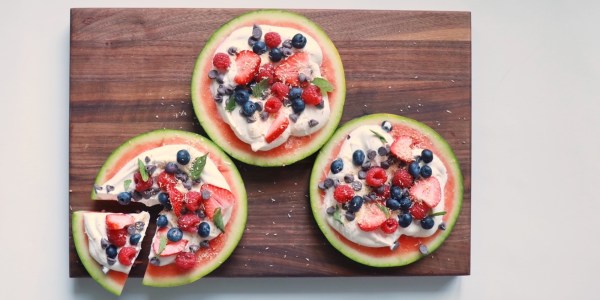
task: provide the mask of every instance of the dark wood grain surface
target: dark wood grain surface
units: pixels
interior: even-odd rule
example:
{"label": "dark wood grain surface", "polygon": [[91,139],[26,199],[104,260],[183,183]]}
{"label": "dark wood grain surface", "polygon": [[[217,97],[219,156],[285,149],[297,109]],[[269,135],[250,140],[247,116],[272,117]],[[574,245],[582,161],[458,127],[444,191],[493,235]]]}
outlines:
{"label": "dark wood grain surface", "polygon": [[[308,181],[315,155],[311,156],[293,165],[280,168],[262,168],[235,162],[247,186],[249,206],[247,229],[238,247],[228,261],[208,276],[232,277],[465,275],[470,273],[471,175],[471,49],[470,12],[450,12],[299,10],[322,27],[338,47],[345,68],[347,84],[346,103],[341,123],[366,114],[388,112],[416,119],[436,129],[452,146],[460,162],[465,188],[463,207],[455,228],[444,244],[433,254],[409,266],[393,268],[371,268],[353,262],[336,251],[326,240],[317,227],[310,211],[308,195]],[[130,212],[146,209],[143,205],[122,206],[102,201],[92,202],[89,197],[96,172],[114,148],[135,135],[159,128],[181,129],[206,135],[194,115],[190,98],[190,81],[195,59],[208,38],[222,23],[245,11],[226,9],[72,9],[71,14],[70,78],[70,185],[69,210],[104,210]],[[70,236],[70,277],[89,276],[78,258]],[[130,275],[141,278],[145,269],[150,241],[149,236],[144,242],[144,248]],[[154,217],[158,211],[158,207],[149,209]]]}

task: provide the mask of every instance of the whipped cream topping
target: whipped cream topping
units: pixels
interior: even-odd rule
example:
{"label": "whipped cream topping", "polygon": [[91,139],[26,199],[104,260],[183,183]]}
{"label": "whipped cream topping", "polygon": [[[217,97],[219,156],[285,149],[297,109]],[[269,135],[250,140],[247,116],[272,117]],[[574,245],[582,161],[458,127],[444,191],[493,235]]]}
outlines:
{"label": "whipped cream topping", "polygon": [[[121,264],[117,258],[115,258],[116,262],[111,265],[108,262],[108,258],[106,254],[106,250],[102,248],[101,239],[107,239],[106,216],[111,213],[87,213],[83,216],[85,232],[88,238],[89,252],[92,257],[102,266],[105,273],[111,270],[122,272],[128,274],[131,269],[133,264],[128,266]],[[142,212],[138,214],[129,214],[135,218],[134,223],[140,221],[144,223],[144,229],[138,232],[141,236],[140,242],[134,246],[129,243],[129,234],[127,240],[125,247],[135,247],[137,253],[136,258],[140,251],[142,242],[149,222],[150,216],[147,212]],[[119,252],[122,247],[119,247],[118,250]]]}
{"label": "whipped cream topping", "polygon": [[[368,247],[391,247],[398,239],[402,235],[417,237],[425,237],[433,235],[437,230],[438,225],[442,222],[442,216],[433,217],[435,223],[433,228],[427,230],[422,228],[418,221],[414,221],[406,228],[399,227],[393,234],[386,233],[379,229],[367,232],[360,229],[355,221],[348,221],[342,215],[341,224],[326,213],[326,207],[339,205],[333,196],[334,188],[326,189],[322,212],[329,225],[350,241]],[[365,180],[358,179],[357,173],[360,171],[360,167],[354,166],[352,156],[355,150],[362,150],[366,153],[370,149],[376,150],[384,144],[372,131],[376,132],[382,136],[391,144],[395,139],[378,125],[360,126],[352,131],[341,147],[338,157],[343,160],[344,167],[341,172],[334,174],[329,171],[327,177],[344,182],[344,175],[349,174],[354,175],[354,180],[360,180],[364,187],[354,194],[364,196],[372,190],[366,186]],[[448,177],[447,171],[442,161],[435,154],[433,161],[428,164],[432,169],[432,176],[439,181],[442,194],[440,203],[432,209],[433,213],[444,211],[444,190]],[[392,175],[398,168],[397,164],[390,167],[387,171],[389,182]],[[388,157],[378,155],[371,161],[378,165]],[[420,155],[423,149],[416,148],[411,151],[415,157]],[[391,218],[398,218],[399,211],[391,211]],[[360,210],[356,214],[360,214]]]}
{"label": "whipped cream topping", "polygon": [[[226,100],[216,104],[222,119],[228,124],[239,139],[250,145],[253,151],[266,151],[274,148],[286,142],[290,136],[306,136],[318,131],[326,125],[330,112],[330,108],[327,94],[323,98],[324,108],[318,108],[312,105],[306,105],[305,109],[299,116],[296,122],[291,121],[288,127],[280,136],[270,143],[265,142],[265,136],[274,120],[272,117],[265,121],[261,120],[256,113],[256,121],[252,123],[247,123],[247,118],[240,113],[242,107],[238,105],[230,112],[225,109],[226,105]],[[301,33],[308,39],[304,49],[294,51],[302,51],[309,54],[309,65],[313,78],[322,77],[320,69],[323,59],[323,55],[320,47],[314,38],[304,32],[294,29],[276,26],[260,25],[263,33],[276,32],[280,34],[282,41],[292,38],[295,34]],[[252,26],[240,28],[231,33],[216,50],[216,52],[227,53],[228,48],[235,47],[239,50],[252,50],[248,45],[248,38],[252,31]],[[235,63],[235,57],[231,56],[231,64],[228,70],[224,75],[223,86],[236,87],[234,79],[237,73],[237,67]],[[290,106],[282,106],[278,113],[289,115],[294,113]],[[213,81],[210,88],[213,97],[217,95],[219,83]],[[267,52],[261,55],[261,66],[270,62]],[[265,103],[251,95],[250,101]],[[318,122],[316,126],[308,126],[311,119]]]}

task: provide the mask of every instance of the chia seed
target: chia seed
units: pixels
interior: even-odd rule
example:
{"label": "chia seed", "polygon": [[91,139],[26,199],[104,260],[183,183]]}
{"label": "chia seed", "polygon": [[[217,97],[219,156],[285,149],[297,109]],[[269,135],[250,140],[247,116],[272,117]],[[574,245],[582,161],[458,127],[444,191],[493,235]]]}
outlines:
{"label": "chia seed", "polygon": [[157,167],[156,165],[148,165],[145,167],[147,172],[150,176],[156,171]]}
{"label": "chia seed", "polygon": [[390,250],[392,251],[396,251],[394,250],[398,249],[399,245],[400,245],[398,241],[396,241],[390,246]]}
{"label": "chia seed", "polygon": [[360,191],[362,188],[362,183],[359,181],[354,181],[351,183],[351,187],[352,187],[354,191]]}
{"label": "chia seed", "polygon": [[326,178],[323,183],[326,189],[331,188],[334,184],[334,183],[333,179],[329,178]]}
{"label": "chia seed", "polygon": [[185,173],[181,171],[182,172],[178,172],[175,174],[175,178],[183,182],[187,181],[188,179],[188,175]]}
{"label": "chia seed", "polygon": [[326,209],[326,213],[329,215],[333,215],[335,211],[335,207],[333,206],[331,206]]}
{"label": "chia seed", "polygon": [[107,257],[107,263],[112,266],[113,265],[116,263],[116,259],[114,258]]}
{"label": "chia seed", "polygon": [[385,185],[383,185],[381,186],[376,189],[376,193],[380,195],[384,193],[385,191]]}
{"label": "chia seed", "polygon": [[156,257],[152,257],[149,262],[151,264],[155,266],[159,266],[160,264],[160,260]]}
{"label": "chia seed", "polygon": [[265,111],[263,111],[259,113],[259,116],[262,121],[266,121],[269,117],[269,113]]}
{"label": "chia seed", "polygon": [[442,222],[442,223],[439,224],[438,228],[443,231],[446,230],[446,224]]}
{"label": "chia seed", "polygon": [[208,77],[211,79],[215,79],[218,75],[218,71],[213,69],[214,70],[212,70],[208,72]]}
{"label": "chia seed", "polygon": [[143,196],[142,195],[140,192],[136,191],[135,190],[132,194],[132,196],[133,200],[137,201],[141,200]]}
{"label": "chia seed", "polygon": [[283,106],[287,107],[291,106],[291,100],[286,98],[286,99],[283,100]]}
{"label": "chia seed", "polygon": [[[371,162],[369,161],[364,161],[362,165],[361,164],[361,169],[364,171],[368,171],[371,167]],[[366,175],[365,176],[366,178]]]}
{"label": "chia seed", "polygon": [[191,179],[189,179],[181,184],[183,184],[183,185],[187,190],[191,190],[193,187],[193,183]]}
{"label": "chia seed", "polygon": [[373,150],[368,150],[367,153],[367,158],[371,159],[371,160],[375,158],[377,154],[377,152]]}
{"label": "chia seed", "polygon": [[380,156],[385,156],[388,154],[388,150],[385,147],[381,146],[383,147],[379,147],[377,151]]}
{"label": "chia seed", "polygon": [[142,231],[144,229],[145,225],[145,223],[141,221],[139,221],[135,223],[135,227],[137,231]]}
{"label": "chia seed", "polygon": [[200,246],[198,245],[193,245],[189,246],[189,248],[190,252],[195,253],[200,249]]}
{"label": "chia seed", "polygon": [[365,179],[366,177],[366,172],[362,170],[358,172],[358,178],[361,179]]}
{"label": "chia seed", "polygon": [[282,47],[281,50],[284,56],[291,56],[293,53],[292,49],[288,48],[286,48]]}
{"label": "chia seed", "polygon": [[201,195],[203,200],[208,200],[210,198],[211,194],[212,193],[208,190],[202,190]]}
{"label": "chia seed", "polygon": [[102,249],[106,249],[109,245],[110,244],[108,240],[106,238],[102,238],[100,242],[101,246]]}
{"label": "chia seed", "polygon": [[203,219],[207,216],[206,215],[204,210],[198,210],[196,213],[196,214],[199,218]]}
{"label": "chia seed", "polygon": [[308,122],[309,127],[311,128],[316,126],[320,123],[316,120],[312,119]]}
{"label": "chia seed", "polygon": [[261,112],[262,112],[263,108],[262,104],[259,102],[257,102],[255,103],[256,111]]}
{"label": "chia seed", "polygon": [[340,180],[339,179],[335,179],[334,182],[334,187],[338,187],[340,184]]}
{"label": "chia seed", "polygon": [[216,94],[218,95],[213,96],[215,97],[213,98],[216,103],[222,103],[223,99],[222,95]]}
{"label": "chia seed", "polygon": [[382,129],[386,131],[386,132],[390,132],[392,128],[392,124],[388,121],[383,121],[381,125]]}
{"label": "chia seed", "polygon": [[256,118],[253,116],[249,116],[251,117],[246,117],[246,122],[250,124],[256,122]]}
{"label": "chia seed", "polygon": [[345,217],[347,221],[353,221],[355,218],[355,214],[351,212],[347,211],[345,214]]}
{"label": "chia seed", "polygon": [[97,191],[99,191],[103,190],[103,187],[102,186],[94,185],[94,189]]}
{"label": "chia seed", "polygon": [[308,80],[307,76],[303,73],[299,73],[298,76],[299,83],[300,82],[306,82]]}
{"label": "chia seed", "polygon": [[380,165],[381,167],[382,168],[387,170],[390,166],[390,164],[386,161],[382,161]]}
{"label": "chia seed", "polygon": [[324,107],[324,100],[321,100],[321,102],[315,106],[315,107],[319,109],[323,109]]}
{"label": "chia seed", "polygon": [[251,37],[257,40],[261,40],[260,39],[262,35],[262,29],[258,26],[253,24],[252,35]]}
{"label": "chia seed", "polygon": [[131,225],[127,227],[127,233],[130,235],[132,235],[136,233],[137,231],[135,225]]}
{"label": "chia seed", "polygon": [[354,180],[354,176],[351,174],[346,174],[344,177],[344,182],[347,183],[352,183]]}
{"label": "chia seed", "polygon": [[289,118],[292,122],[296,123],[298,119],[299,115],[298,117],[298,114],[293,113],[289,115]]}
{"label": "chia seed", "polygon": [[284,48],[292,49],[290,48],[292,48],[292,44],[291,40],[288,39],[288,40],[283,41],[282,46]]}
{"label": "chia seed", "polygon": [[232,46],[233,47],[229,47],[227,51],[228,54],[233,56],[236,55],[237,55],[237,50],[238,50],[237,48]]}
{"label": "chia seed", "polygon": [[222,84],[224,83],[224,76],[223,74],[219,74],[216,78],[217,83]]}
{"label": "chia seed", "polygon": [[114,190],[114,186],[110,185],[106,185],[106,191],[109,193]]}
{"label": "chia seed", "polygon": [[221,95],[227,94],[226,93],[226,89],[223,85],[219,85],[219,87],[217,89],[217,93]]}
{"label": "chia seed", "polygon": [[427,246],[423,244],[422,243],[419,247],[419,251],[424,255],[427,255],[429,253],[428,250]]}
{"label": "chia seed", "polygon": [[254,46],[254,45],[258,40],[251,36],[249,37],[247,42],[250,47]]}
{"label": "chia seed", "polygon": [[324,185],[324,182],[320,182],[318,185],[318,188],[322,190],[325,190],[326,189]]}
{"label": "chia seed", "polygon": [[147,155],[144,159],[144,160],[146,164],[150,163],[151,160]]}
{"label": "chia seed", "polygon": [[200,242],[200,247],[203,248],[209,248],[209,242],[205,240]]}

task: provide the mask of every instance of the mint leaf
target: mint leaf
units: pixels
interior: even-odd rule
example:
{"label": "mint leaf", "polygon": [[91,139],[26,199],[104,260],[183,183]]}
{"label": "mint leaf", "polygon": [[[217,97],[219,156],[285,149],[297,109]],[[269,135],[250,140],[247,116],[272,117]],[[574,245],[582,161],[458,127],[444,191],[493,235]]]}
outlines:
{"label": "mint leaf", "polygon": [[252,87],[252,96],[256,98],[262,98],[262,95],[263,97],[265,91],[269,88],[269,80],[265,78],[266,79],[261,80],[260,82]]}
{"label": "mint leaf", "polygon": [[141,175],[142,179],[144,182],[148,181],[149,177],[149,176],[146,170],[144,163],[138,157],[138,168]]}
{"label": "mint leaf", "polygon": [[167,243],[168,240],[166,234],[160,236],[160,243],[157,255],[159,255],[165,250]]}
{"label": "mint leaf", "polygon": [[373,130],[370,130],[373,134],[379,138],[381,142],[385,144],[386,142],[387,144],[387,141],[385,137]]}
{"label": "mint leaf", "polygon": [[442,212],[437,212],[429,215],[433,217],[436,216],[441,216],[446,214],[446,212],[444,211],[440,211]]}
{"label": "mint leaf", "polygon": [[235,97],[233,94],[231,95],[230,95],[226,102],[226,106],[225,109],[229,112],[233,111],[236,106]]}
{"label": "mint leaf", "polygon": [[318,87],[321,91],[323,95],[324,97],[328,91],[329,92],[330,92],[334,90],[334,86],[330,84],[327,80],[323,78],[317,77],[318,78],[314,78],[311,83]]}
{"label": "mint leaf", "polygon": [[124,181],[124,191],[127,191],[132,182],[132,180],[128,179]]}
{"label": "mint leaf", "polygon": [[341,211],[339,206],[337,204],[333,215],[334,220],[338,222],[344,226],[344,224],[341,219]]}
{"label": "mint leaf", "polygon": [[225,232],[225,227],[222,214],[221,212],[221,208],[220,207],[215,209],[213,221],[217,228],[221,230],[223,232]]}
{"label": "mint leaf", "polygon": [[203,156],[199,157],[195,159],[192,165],[190,173],[192,180],[198,180],[205,166],[208,154],[208,153]]}
{"label": "mint leaf", "polygon": [[389,219],[391,215],[389,209],[381,204],[377,203],[376,203],[379,209],[383,212],[384,212],[384,213],[386,217],[386,219]]}

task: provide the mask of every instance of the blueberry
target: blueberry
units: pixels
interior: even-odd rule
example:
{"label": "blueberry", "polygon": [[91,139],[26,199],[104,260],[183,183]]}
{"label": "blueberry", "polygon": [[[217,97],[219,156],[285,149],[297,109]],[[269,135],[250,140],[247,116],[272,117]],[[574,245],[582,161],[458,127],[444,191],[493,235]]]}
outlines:
{"label": "blueberry", "polygon": [[236,89],[234,96],[235,100],[237,104],[241,105],[248,101],[250,96],[249,92],[245,89]]}
{"label": "blueberry", "polygon": [[108,258],[114,258],[116,257],[118,253],[117,248],[115,245],[109,245],[106,249],[106,254]]}
{"label": "blueberry", "polygon": [[298,114],[305,110],[305,104],[303,100],[299,98],[296,98],[292,100],[292,105],[291,105],[294,112]]}
{"label": "blueberry", "polygon": [[390,194],[391,198],[398,200],[400,200],[402,197],[402,188],[401,188],[397,186],[392,186],[390,189]]}
{"label": "blueberry", "polygon": [[303,90],[301,88],[297,87],[294,87],[290,89],[288,96],[289,99],[293,99],[300,98],[302,94]]}
{"label": "blueberry", "polygon": [[392,210],[398,210],[400,209],[400,205],[399,201],[395,199],[390,198],[386,200],[386,207],[390,208]]}
{"label": "blueberry", "polygon": [[130,236],[130,244],[133,245],[137,245],[139,242],[141,238],[141,234],[137,233]]}
{"label": "blueberry", "polygon": [[355,212],[359,211],[362,206],[364,201],[363,197],[359,196],[354,196],[350,201],[348,206],[348,210],[351,212]]}
{"label": "blueberry", "polygon": [[184,149],[180,150],[179,150],[176,155],[177,161],[179,164],[186,165],[190,162],[190,155],[188,151]]}
{"label": "blueberry", "polygon": [[274,62],[278,62],[282,59],[283,55],[283,52],[278,48],[274,48],[269,51],[269,56],[270,60]]}
{"label": "blueberry", "polygon": [[242,107],[242,113],[246,116],[251,116],[255,113],[256,109],[256,107],[255,103],[251,101],[248,101],[244,103]]}
{"label": "blueberry", "polygon": [[168,220],[166,216],[164,215],[159,215],[157,218],[156,223],[158,227],[164,227],[168,225]]}
{"label": "blueberry", "polygon": [[426,163],[430,163],[433,159],[433,155],[432,151],[428,149],[423,149],[421,155],[421,159]]}
{"label": "blueberry", "polygon": [[165,170],[165,172],[169,174],[173,174],[177,172],[178,171],[178,167],[176,163],[172,162],[168,162],[166,165]]}
{"label": "blueberry", "polygon": [[168,194],[162,192],[158,194],[158,199],[159,203],[165,207],[170,206],[170,203]]}
{"label": "blueberry", "polygon": [[415,179],[419,177],[420,173],[420,171],[421,167],[420,167],[418,162],[417,161],[413,161],[409,166],[408,170],[409,172]]}
{"label": "blueberry", "polygon": [[211,230],[210,226],[211,225],[206,222],[201,222],[198,227],[198,233],[200,236],[201,237],[205,238],[209,236],[210,234],[210,230]]}
{"label": "blueberry", "polygon": [[335,159],[331,164],[330,168],[332,173],[335,174],[339,173],[343,168],[343,161],[340,159]]}
{"label": "blueberry", "polygon": [[421,167],[420,174],[423,178],[429,178],[432,174],[432,170],[430,166],[428,165],[423,165],[425,166]]}
{"label": "blueberry", "polygon": [[399,199],[400,206],[400,209],[404,211],[408,211],[412,205],[412,201],[407,197],[405,196]]}
{"label": "blueberry", "polygon": [[306,37],[299,33],[295,35],[294,35],[292,39],[292,46],[295,48],[300,49],[304,48],[307,42],[307,41]]}
{"label": "blueberry", "polygon": [[409,226],[412,222],[412,216],[408,213],[404,213],[406,214],[403,214],[398,217],[399,221],[399,226],[403,228],[405,228]]}
{"label": "blueberry", "polygon": [[257,41],[252,47],[253,52],[259,55],[263,54],[263,53],[267,52],[267,48],[266,44],[262,41]]}
{"label": "blueberry", "polygon": [[355,150],[352,157],[353,161],[353,164],[357,166],[361,166],[364,161],[365,157],[365,155],[364,151],[360,150]]}
{"label": "blueberry", "polygon": [[132,196],[131,193],[127,192],[122,192],[117,195],[117,197],[118,203],[122,205],[127,205],[132,202],[131,201]]}
{"label": "blueberry", "polygon": [[422,228],[427,230],[433,228],[434,224],[434,221],[432,217],[431,216],[427,216],[421,220],[421,226]]}
{"label": "blueberry", "polygon": [[183,236],[183,232],[178,228],[172,228],[168,230],[167,235],[168,240],[172,241],[173,242],[177,242],[181,240]]}

